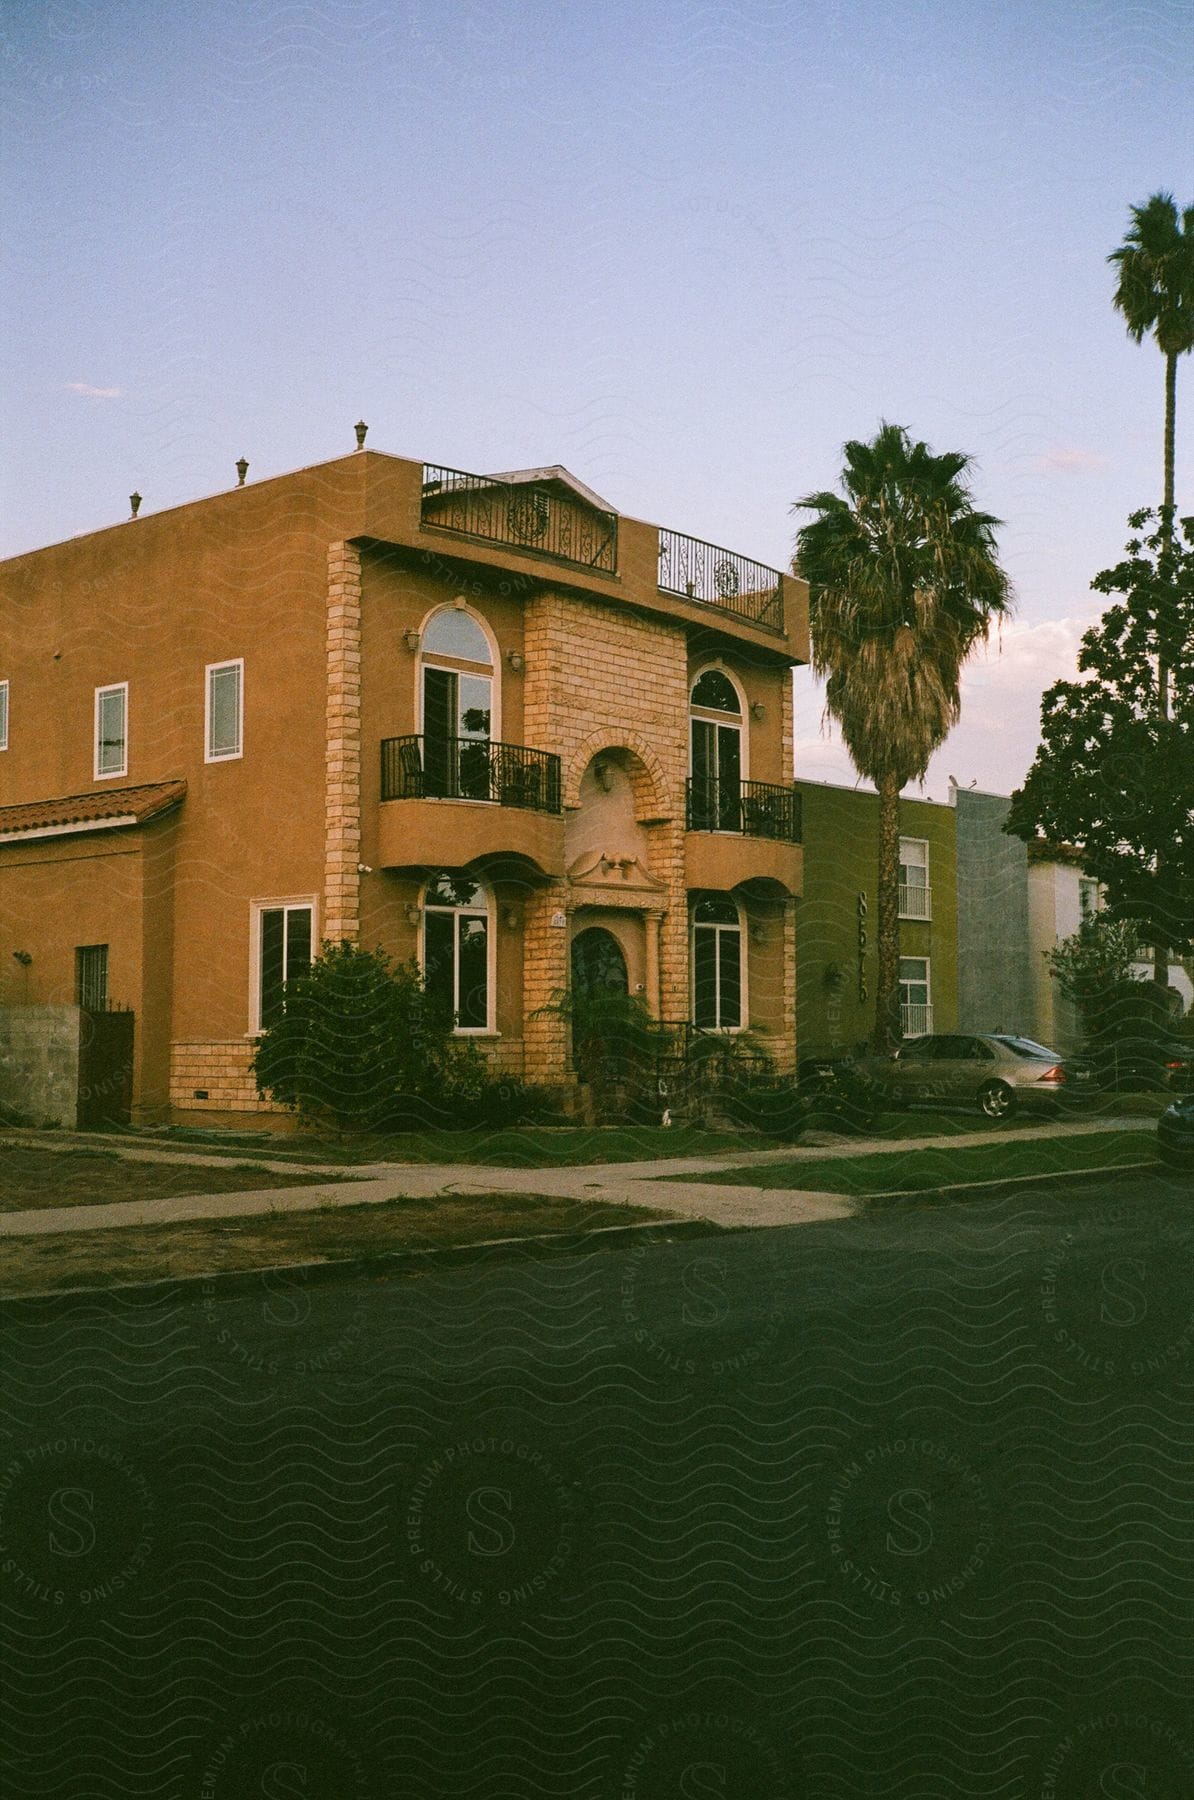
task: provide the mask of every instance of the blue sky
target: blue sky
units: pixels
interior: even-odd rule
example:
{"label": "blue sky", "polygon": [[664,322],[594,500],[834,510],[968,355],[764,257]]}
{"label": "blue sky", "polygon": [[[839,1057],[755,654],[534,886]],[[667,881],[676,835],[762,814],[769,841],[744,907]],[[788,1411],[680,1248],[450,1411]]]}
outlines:
{"label": "blue sky", "polygon": [[[1040,689],[1070,669],[1078,633],[1100,610],[1089,577],[1119,556],[1129,510],[1158,496],[1163,364],[1154,349],[1132,345],[1112,307],[1107,253],[1122,239],[1130,204],[1163,187],[1194,200],[1194,6],[1181,4],[782,4],[559,5],[381,0],[133,5],[121,0],[20,0],[0,23],[4,201],[2,551],[8,554],[121,520],[134,487],[153,511],[232,484],[242,453],[255,479],[349,451],[360,415],[375,448],[479,470],[563,462],[617,507],[787,566],[795,496],[836,482],[842,442],[893,418],[934,446],[973,453],[977,499],[1004,520],[1000,547],[1018,593],[1017,619],[966,681],[964,720],[935,761],[925,791],[944,799],[946,773],[1006,792],[1034,753]],[[841,742],[820,736],[820,698],[798,677],[798,769],[821,779],[853,779]],[[1179,501],[1191,504],[1194,358],[1179,370]]]}

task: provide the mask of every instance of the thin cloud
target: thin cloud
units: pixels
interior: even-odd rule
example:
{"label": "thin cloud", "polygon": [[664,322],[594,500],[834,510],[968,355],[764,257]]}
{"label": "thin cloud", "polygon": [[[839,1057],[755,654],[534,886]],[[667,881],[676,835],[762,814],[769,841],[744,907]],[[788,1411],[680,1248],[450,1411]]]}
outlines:
{"label": "thin cloud", "polygon": [[1044,474],[1075,475],[1103,472],[1112,466],[1109,458],[1101,453],[1089,450],[1079,446],[1059,446],[1051,448],[1035,460],[1034,466],[1037,472]]}
{"label": "thin cloud", "polygon": [[83,382],[68,382],[65,386],[68,391],[90,398],[101,399],[115,399],[123,396],[124,390],[119,387],[102,387]]}

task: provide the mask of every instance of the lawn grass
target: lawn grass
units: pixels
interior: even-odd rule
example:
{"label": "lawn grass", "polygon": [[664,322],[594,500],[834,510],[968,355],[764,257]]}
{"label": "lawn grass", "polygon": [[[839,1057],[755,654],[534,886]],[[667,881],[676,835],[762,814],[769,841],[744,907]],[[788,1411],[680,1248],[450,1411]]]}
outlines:
{"label": "lawn grass", "polygon": [[687,1177],[694,1184],[738,1185],[860,1195],[894,1192],[907,1193],[973,1181],[994,1181],[1028,1175],[1060,1174],[1147,1161],[1155,1155],[1155,1143],[1150,1132],[1130,1129],[1062,1137],[1025,1136],[982,1145],[882,1152],[851,1157],[805,1158]]}
{"label": "lawn grass", "polygon": [[384,1255],[388,1252],[462,1246],[497,1239],[586,1233],[600,1228],[673,1218],[659,1209],[542,1196],[498,1193],[435,1197],[398,1197],[386,1202],[212,1221],[196,1221],[6,1240],[0,1279],[0,1297],[13,1298],[64,1289],[89,1288]]}
{"label": "lawn grass", "polygon": [[453,1131],[427,1130],[330,1140],[302,1133],[248,1141],[242,1134],[222,1142],[218,1134],[165,1129],[160,1133],[137,1132],[128,1140],[148,1149],[155,1144],[233,1157],[345,1166],[385,1162],[416,1164],[464,1163],[488,1167],[519,1168],[565,1167],[702,1155],[721,1155],[767,1146],[767,1140],[748,1132],[678,1125],[672,1128],[624,1126],[602,1127],[532,1127]]}
{"label": "lawn grass", "polygon": [[[155,1200],[192,1195],[323,1184],[328,1177],[297,1172],[271,1173],[242,1159],[225,1167],[176,1163],[146,1163],[121,1157],[115,1150],[87,1147],[53,1150],[22,1146],[0,1146],[0,1213],[59,1207],[100,1205],[118,1201]],[[347,1172],[336,1179],[353,1179]]]}
{"label": "lawn grass", "polygon": [[[668,1129],[653,1126],[527,1127],[453,1131],[434,1129],[333,1140],[307,1133],[251,1134],[168,1127],[130,1134],[127,1141],[147,1149],[154,1145],[243,1160],[251,1157],[273,1162],[317,1163],[337,1167],[386,1162],[436,1165],[458,1163],[507,1168],[552,1168],[732,1154],[776,1147],[775,1140],[746,1129],[715,1129],[679,1123]],[[880,1115],[865,1135],[898,1141],[910,1137],[943,1136],[985,1130],[1006,1131],[1006,1124],[986,1120],[978,1111],[891,1111]],[[1044,1122],[1034,1119],[1017,1120],[1017,1126]]]}

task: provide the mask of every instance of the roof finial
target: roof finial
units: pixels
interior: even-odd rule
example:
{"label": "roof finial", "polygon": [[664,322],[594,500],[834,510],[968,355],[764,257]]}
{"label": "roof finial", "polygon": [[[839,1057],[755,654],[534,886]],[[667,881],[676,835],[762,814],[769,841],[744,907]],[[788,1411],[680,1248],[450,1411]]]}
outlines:
{"label": "roof finial", "polygon": [[363,420],[359,420],[354,427],[357,441],[357,450],[363,449],[368,428],[366,424]]}
{"label": "roof finial", "polygon": [[131,518],[136,518],[142,501],[142,497],[139,493],[135,492],[130,495]]}
{"label": "roof finial", "polygon": [[244,486],[249,464],[247,460],[242,456],[235,465],[238,477],[238,486]]}

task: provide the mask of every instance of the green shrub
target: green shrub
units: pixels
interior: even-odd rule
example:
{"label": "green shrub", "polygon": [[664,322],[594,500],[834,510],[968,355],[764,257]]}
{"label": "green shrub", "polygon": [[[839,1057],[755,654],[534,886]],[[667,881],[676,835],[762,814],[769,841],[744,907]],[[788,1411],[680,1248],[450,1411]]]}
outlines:
{"label": "green shrub", "polygon": [[453,1044],[450,1016],[427,997],[415,962],[395,964],[380,950],[368,951],[347,943],[325,944],[308,971],[286,986],[284,1012],[260,1039],[252,1066],[259,1091],[298,1111],[305,1122],[346,1131],[392,1130],[418,1123],[428,1097],[446,1094],[463,1047]]}
{"label": "green shrub", "polygon": [[305,1123],[342,1132],[386,1132],[427,1128],[470,1129],[560,1122],[561,1109],[547,1091],[506,1076],[494,1076],[477,1045],[454,1037],[449,1013],[427,995],[415,962],[396,964],[382,951],[326,943],[308,971],[285,988],[285,1011],[259,1041],[253,1064],[258,1091],[296,1110]]}

